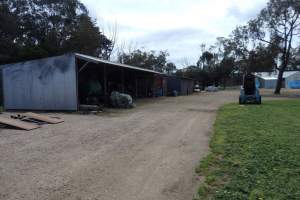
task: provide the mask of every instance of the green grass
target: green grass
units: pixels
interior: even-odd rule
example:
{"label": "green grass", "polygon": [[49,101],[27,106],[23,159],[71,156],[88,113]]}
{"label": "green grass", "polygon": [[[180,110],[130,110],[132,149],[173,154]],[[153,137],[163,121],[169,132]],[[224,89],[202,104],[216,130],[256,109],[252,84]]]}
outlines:
{"label": "green grass", "polygon": [[196,170],[200,175],[205,177],[205,181],[200,187],[198,191],[199,199],[212,199],[241,200],[248,199],[252,200],[261,199],[287,200],[300,199],[300,100],[286,100],[284,101],[275,101],[265,102],[259,106],[255,105],[241,106],[234,104],[227,105],[220,109],[214,127],[214,135],[211,142],[211,153],[202,161]]}

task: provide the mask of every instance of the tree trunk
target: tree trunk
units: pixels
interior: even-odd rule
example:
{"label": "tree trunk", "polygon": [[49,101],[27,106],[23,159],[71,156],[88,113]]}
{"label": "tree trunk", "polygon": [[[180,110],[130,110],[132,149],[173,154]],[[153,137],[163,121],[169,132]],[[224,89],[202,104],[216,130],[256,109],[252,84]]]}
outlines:
{"label": "tree trunk", "polygon": [[276,88],[274,94],[280,94],[281,89],[282,85],[283,78],[284,68],[280,68],[277,81]]}

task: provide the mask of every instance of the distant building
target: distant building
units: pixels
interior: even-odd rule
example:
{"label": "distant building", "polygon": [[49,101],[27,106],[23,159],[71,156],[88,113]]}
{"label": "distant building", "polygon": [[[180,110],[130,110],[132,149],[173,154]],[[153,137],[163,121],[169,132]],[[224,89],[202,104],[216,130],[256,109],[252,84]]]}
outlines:
{"label": "distant building", "polygon": [[194,87],[194,82],[196,82],[192,79],[184,77],[168,76],[166,77],[167,83],[167,87],[168,95],[172,95],[174,91],[178,92],[178,95],[189,95],[193,93]]}
{"label": "distant building", "polygon": [[[258,72],[254,73],[256,77],[256,83],[260,88],[273,89],[276,87],[277,80],[278,76],[278,71],[274,72]],[[286,71],[285,73],[284,71],[283,77],[282,88],[295,89],[300,89],[300,71]]]}

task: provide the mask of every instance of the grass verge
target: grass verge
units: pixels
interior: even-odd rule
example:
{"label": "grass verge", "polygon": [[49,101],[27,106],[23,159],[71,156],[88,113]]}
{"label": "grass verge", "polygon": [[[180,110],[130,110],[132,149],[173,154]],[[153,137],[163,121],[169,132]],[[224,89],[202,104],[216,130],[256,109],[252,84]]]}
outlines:
{"label": "grass verge", "polygon": [[196,170],[201,176],[205,176],[205,180],[198,190],[199,199],[228,199],[241,200],[248,199],[252,200],[257,199],[300,199],[300,100],[285,100],[283,101],[273,101],[265,102],[260,106],[253,105],[245,106],[241,106],[234,104],[227,105],[220,109],[214,127],[214,135],[210,144],[211,152],[200,164]]}

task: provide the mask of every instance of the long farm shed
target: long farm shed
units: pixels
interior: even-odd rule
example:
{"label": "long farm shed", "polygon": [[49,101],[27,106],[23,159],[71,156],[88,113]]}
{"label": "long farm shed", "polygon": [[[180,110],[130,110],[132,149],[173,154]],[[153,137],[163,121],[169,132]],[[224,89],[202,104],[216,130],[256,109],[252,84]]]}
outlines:
{"label": "long farm shed", "polygon": [[166,85],[164,74],[150,70],[127,65],[110,62],[94,57],[75,53],[65,54],[65,55],[5,65],[1,66],[4,108],[7,110],[49,110],[74,111],[79,110],[81,104],[88,104],[91,100],[91,96],[99,96],[98,101],[104,103],[109,102],[109,97],[112,91],[117,91],[129,94],[135,98],[140,98],[165,95]]}

